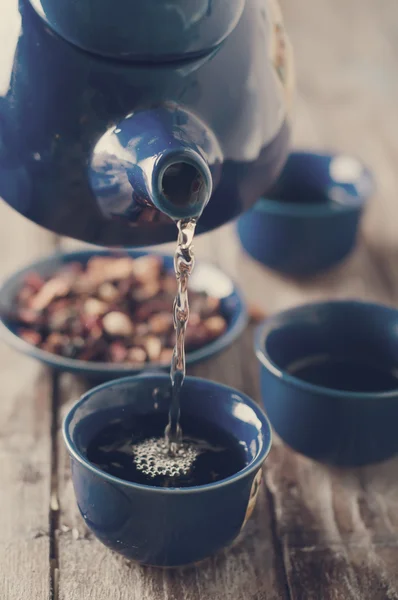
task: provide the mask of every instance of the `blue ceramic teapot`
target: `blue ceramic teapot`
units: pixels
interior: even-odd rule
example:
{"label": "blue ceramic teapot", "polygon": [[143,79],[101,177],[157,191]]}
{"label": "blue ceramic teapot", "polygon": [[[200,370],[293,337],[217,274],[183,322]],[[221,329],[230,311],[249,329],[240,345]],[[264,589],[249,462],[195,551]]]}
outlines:
{"label": "blue ceramic teapot", "polygon": [[197,231],[208,231],[232,219],[262,196],[276,179],[287,155],[288,133],[287,106],[292,82],[290,52],[277,5],[267,0],[68,0],[7,0],[0,26],[0,196],[21,214],[53,232],[100,245],[135,246],[155,244],[175,239],[175,219],[200,216]]}

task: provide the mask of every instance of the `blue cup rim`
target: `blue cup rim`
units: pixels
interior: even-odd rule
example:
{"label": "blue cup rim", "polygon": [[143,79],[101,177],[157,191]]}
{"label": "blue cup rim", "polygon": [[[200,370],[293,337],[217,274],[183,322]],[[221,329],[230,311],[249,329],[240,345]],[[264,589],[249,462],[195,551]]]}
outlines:
{"label": "blue cup rim", "polygon": [[363,208],[369,198],[375,192],[375,183],[372,171],[366,166],[362,160],[352,154],[333,152],[316,152],[308,150],[302,150],[298,149],[289,153],[289,160],[295,160],[301,158],[305,158],[318,157],[332,160],[339,156],[349,158],[356,161],[362,168],[364,176],[366,177],[368,185],[366,192],[359,193],[355,196],[346,193],[344,197],[344,201],[338,201],[329,194],[333,187],[342,189],[339,184],[322,187],[320,191],[324,193],[326,200],[321,203],[280,201],[274,199],[270,196],[261,196],[253,207],[253,211],[283,215],[299,218],[303,217],[307,218],[312,217],[329,217],[336,214],[351,212],[356,212]]}
{"label": "blue cup rim", "polygon": [[266,339],[268,335],[281,318],[286,317],[297,312],[297,311],[312,308],[318,309],[322,307],[328,307],[349,306],[354,307],[359,305],[377,309],[381,308],[396,312],[393,308],[386,305],[359,300],[333,300],[324,302],[308,303],[302,304],[274,314],[266,319],[256,328],[254,348],[257,358],[262,366],[278,378],[283,380],[290,385],[308,392],[315,392],[323,396],[362,401],[374,401],[380,399],[397,399],[398,389],[381,392],[357,392],[340,390],[310,383],[300,379],[280,368],[271,358],[266,349]]}
{"label": "blue cup rim", "polygon": [[204,382],[234,394],[238,394],[241,399],[255,412],[256,416],[269,433],[269,444],[264,443],[254,459],[240,471],[228,477],[217,482],[198,486],[182,488],[165,488],[135,483],[118,478],[103,471],[90,462],[78,449],[69,432],[69,425],[77,410],[93,395],[107,388],[142,379],[161,380],[169,380],[169,375],[164,374],[144,373],[109,381],[88,390],[70,409],[63,420],[62,433],[69,454],[83,466],[96,475],[114,484],[121,485],[131,489],[142,490],[149,490],[154,493],[169,494],[190,494],[213,490],[243,479],[260,468],[270,452],[272,445],[272,429],[269,419],[257,404],[247,395],[229,386],[203,378],[187,376],[184,382],[199,383]]}

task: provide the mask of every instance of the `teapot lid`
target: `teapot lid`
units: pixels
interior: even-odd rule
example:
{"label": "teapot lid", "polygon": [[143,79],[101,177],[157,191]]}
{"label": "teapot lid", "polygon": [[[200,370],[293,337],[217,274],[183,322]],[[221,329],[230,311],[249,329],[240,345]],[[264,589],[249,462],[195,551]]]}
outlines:
{"label": "teapot lid", "polygon": [[246,0],[55,0],[30,0],[36,11],[60,36],[83,49],[107,57],[144,62],[160,62],[198,56],[213,49],[225,39],[237,24],[243,11]]}

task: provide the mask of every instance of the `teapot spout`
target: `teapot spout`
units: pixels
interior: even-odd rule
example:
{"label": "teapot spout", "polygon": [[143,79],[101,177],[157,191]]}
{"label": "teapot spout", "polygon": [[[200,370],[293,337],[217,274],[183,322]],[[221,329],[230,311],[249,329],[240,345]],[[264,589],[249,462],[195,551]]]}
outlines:
{"label": "teapot spout", "polygon": [[91,165],[91,179],[92,187],[102,210],[107,216],[129,218],[135,222],[138,206],[152,207],[174,220],[199,218],[212,194],[214,176],[222,160],[222,152],[214,135],[208,127],[197,117],[183,108],[172,105],[162,107],[130,115],[104,136],[95,147]]}
{"label": "teapot spout", "polygon": [[199,149],[192,147],[183,146],[179,149],[175,148],[171,153],[167,148],[162,154],[155,157],[153,161],[149,161],[143,166],[147,179],[150,183],[148,192],[153,203],[157,209],[175,220],[193,218],[197,218],[201,215],[211,196],[213,184],[210,168]]}

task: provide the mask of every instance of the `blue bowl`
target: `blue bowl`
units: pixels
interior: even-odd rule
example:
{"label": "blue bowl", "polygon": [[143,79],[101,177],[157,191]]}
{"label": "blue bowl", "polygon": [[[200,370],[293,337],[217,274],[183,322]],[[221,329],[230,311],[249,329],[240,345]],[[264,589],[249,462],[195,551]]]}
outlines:
{"label": "blue bowl", "polygon": [[342,261],[351,251],[355,245],[360,218],[366,202],[374,189],[374,182],[371,172],[356,159],[342,155],[295,152],[290,155],[278,182],[268,196],[259,200],[252,209],[242,215],[238,221],[237,227],[242,245],[249,255],[271,269],[290,276],[310,276],[328,269]]}
{"label": "blue bowl", "polygon": [[[8,312],[12,314],[15,297],[22,285],[25,277],[28,273],[33,271],[44,277],[50,276],[63,265],[73,262],[80,262],[85,265],[92,256],[102,256],[115,255],[110,250],[85,250],[75,252],[59,253],[31,264],[14,274],[3,283],[0,289],[0,304],[3,315],[0,321],[0,337],[12,347],[22,353],[30,356],[56,369],[82,375],[91,379],[99,379],[104,380],[138,373],[146,369],[155,370],[169,368],[163,364],[152,363],[144,368],[131,365],[117,365],[110,363],[78,360],[62,357],[40,349],[28,343],[19,337],[17,333],[17,328],[11,319],[6,317]],[[217,267],[212,264],[198,261],[191,277],[190,287],[198,291],[204,291],[221,299],[221,312],[229,325],[223,335],[200,349],[187,353],[186,362],[188,366],[204,360],[228,347],[242,332],[247,324],[247,313],[244,301],[241,293],[228,276]],[[173,271],[173,257],[162,255],[166,269]],[[128,251],[129,256],[138,257],[149,253],[143,251]]]}
{"label": "blue bowl", "polygon": [[[200,561],[231,543],[241,531],[254,507],[261,476],[261,467],[271,447],[271,430],[267,419],[259,407],[245,395],[233,389],[217,383],[191,377],[186,378],[182,391],[182,416],[198,417],[224,430],[246,445],[247,464],[243,469],[228,478],[211,484],[184,488],[161,488],[127,482],[106,473],[90,463],[86,457],[88,444],[98,432],[113,420],[137,414],[164,413],[166,423],[169,405],[168,396],[161,391],[169,392],[170,380],[167,375],[146,375],[116,380],[97,387],[86,393],[67,415],[63,427],[64,438],[71,457],[72,476],[78,507],[87,525],[105,545],[128,558],[145,564],[166,567],[175,567]],[[160,390],[154,398],[154,389]]]}
{"label": "blue bowl", "polygon": [[337,465],[362,465],[386,459],[398,453],[398,311],[384,306],[356,301],[334,301],[297,307],[269,318],[258,329],[256,339],[256,353],[261,365],[261,390],[264,407],[272,425],[281,438],[295,450],[309,457]]}

